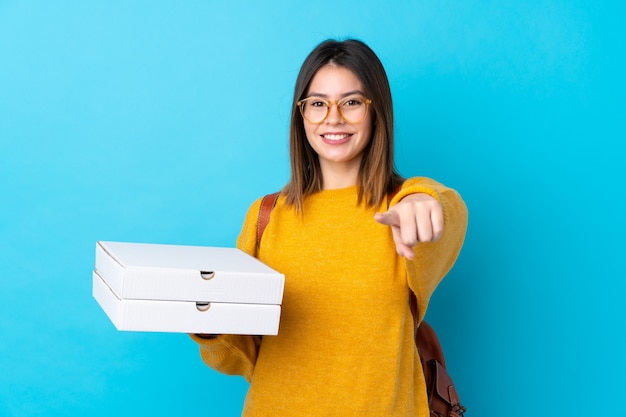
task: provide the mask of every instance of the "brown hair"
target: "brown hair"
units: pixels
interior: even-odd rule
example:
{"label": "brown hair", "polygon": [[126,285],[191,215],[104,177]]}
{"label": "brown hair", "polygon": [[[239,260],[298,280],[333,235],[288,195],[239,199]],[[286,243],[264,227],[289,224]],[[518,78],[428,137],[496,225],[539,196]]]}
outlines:
{"label": "brown hair", "polygon": [[353,72],[361,82],[368,98],[372,100],[369,110],[373,111],[372,120],[373,125],[372,136],[364,152],[357,181],[359,187],[358,204],[365,200],[369,206],[379,206],[387,194],[399,187],[403,180],[394,167],[393,141],[394,133],[393,107],[391,93],[387,76],[383,66],[376,54],[365,43],[352,39],[343,41],[329,40],[320,43],[306,58],[297,77],[294,93],[290,129],[290,147],[291,179],[283,190],[287,204],[295,207],[298,212],[302,212],[303,201],[306,196],[322,190],[322,175],[317,154],[308,142],[305,131],[302,117],[296,103],[305,97],[311,81],[319,69],[329,64],[346,68]]}

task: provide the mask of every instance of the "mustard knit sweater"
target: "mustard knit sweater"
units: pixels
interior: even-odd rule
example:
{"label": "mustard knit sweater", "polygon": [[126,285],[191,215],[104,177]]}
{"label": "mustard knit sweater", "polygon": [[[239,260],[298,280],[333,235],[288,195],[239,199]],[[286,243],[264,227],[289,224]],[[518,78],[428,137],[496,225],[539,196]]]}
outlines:
{"label": "mustard knit sweater", "polygon": [[430,194],[442,203],[444,214],[444,235],[437,243],[421,243],[415,246],[415,260],[409,261],[397,255],[389,227],[378,224],[373,218],[375,211],[386,211],[386,203],[377,209],[357,204],[357,187],[322,191],[306,198],[302,217],[286,206],[282,196],[276,204],[258,252],[256,246],[256,229],[260,200],[256,201],[248,211],[237,246],[286,276],[279,335],[261,337],[251,336],[222,335],[214,339],[192,338],[199,343],[202,358],[209,366],[223,373],[243,375],[251,384],[245,402],[243,416],[283,417],[315,416],[365,417],[429,416],[424,379],[413,338],[413,323],[408,301],[410,288],[417,295],[420,317],[424,316],[431,295],[440,281],[453,265],[461,249],[467,224],[466,206],[457,193],[428,178],[414,178],[407,181],[391,202],[392,206],[408,194],[422,192]]}

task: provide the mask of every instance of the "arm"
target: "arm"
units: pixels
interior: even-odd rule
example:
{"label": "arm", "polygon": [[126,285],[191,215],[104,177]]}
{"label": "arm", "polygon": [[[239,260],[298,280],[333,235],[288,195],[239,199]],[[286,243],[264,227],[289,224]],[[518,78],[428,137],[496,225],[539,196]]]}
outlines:
{"label": "arm", "polygon": [[430,298],[436,287],[451,268],[459,255],[464,240],[468,217],[467,209],[459,194],[455,191],[427,178],[413,178],[406,181],[391,202],[389,211],[382,213],[377,213],[375,219],[382,224],[389,225],[391,228],[397,252],[406,258],[406,264],[409,286],[416,295],[420,320],[423,319]]}
{"label": "arm", "polygon": [[252,378],[258,350],[261,340],[261,336],[219,335],[213,338],[207,338],[196,335],[190,335],[193,340],[199,344],[201,357],[204,362],[210,367],[222,373],[230,375],[242,375],[248,382]]}
{"label": "arm", "polygon": [[[261,340],[261,336],[237,335],[189,335],[199,346],[202,360],[211,368],[228,375],[241,375],[249,381],[251,380]],[[252,256],[256,256],[256,224],[260,203],[259,199],[250,208],[246,216],[242,230],[237,241],[237,247]]]}

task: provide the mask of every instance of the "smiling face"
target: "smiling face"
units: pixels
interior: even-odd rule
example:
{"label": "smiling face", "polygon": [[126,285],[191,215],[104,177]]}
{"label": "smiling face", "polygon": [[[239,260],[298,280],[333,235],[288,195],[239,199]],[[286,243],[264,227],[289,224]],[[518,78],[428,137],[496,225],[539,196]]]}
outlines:
{"label": "smiling face", "polygon": [[[355,183],[364,150],[371,139],[372,131],[372,116],[369,108],[363,119],[355,123],[348,122],[342,118],[336,105],[331,103],[328,115],[321,123],[312,123],[305,119],[303,121],[308,142],[318,155],[325,184],[332,173],[341,172],[351,172]],[[326,65],[319,70],[312,79],[306,97],[317,97],[330,102],[339,101],[347,97],[367,98],[361,82],[352,71],[344,67],[332,65]]]}

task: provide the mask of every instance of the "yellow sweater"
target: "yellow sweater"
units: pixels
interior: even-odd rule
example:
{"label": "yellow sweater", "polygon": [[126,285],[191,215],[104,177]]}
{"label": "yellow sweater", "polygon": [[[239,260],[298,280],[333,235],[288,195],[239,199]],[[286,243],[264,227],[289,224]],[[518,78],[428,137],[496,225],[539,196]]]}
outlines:
{"label": "yellow sweater", "polygon": [[286,276],[279,335],[262,337],[222,335],[215,339],[192,338],[200,344],[201,356],[208,365],[222,373],[243,375],[251,383],[244,407],[243,416],[289,417],[314,416],[364,417],[429,416],[423,374],[413,341],[413,323],[408,301],[410,288],[417,294],[420,318],[424,316],[431,294],[455,261],[462,246],[467,224],[466,206],[457,193],[427,178],[414,178],[407,181],[392,201],[392,205],[408,194],[424,191],[441,201],[444,212],[444,235],[437,243],[421,243],[415,246],[415,260],[407,261],[397,255],[389,227],[378,224],[373,218],[375,211],[386,211],[386,203],[377,209],[356,204],[357,187],[322,191],[307,198],[304,203],[304,213],[301,217],[285,205],[282,196],[273,211],[258,253],[256,247],[256,229],[260,200],[256,201],[248,211],[237,246]]}

